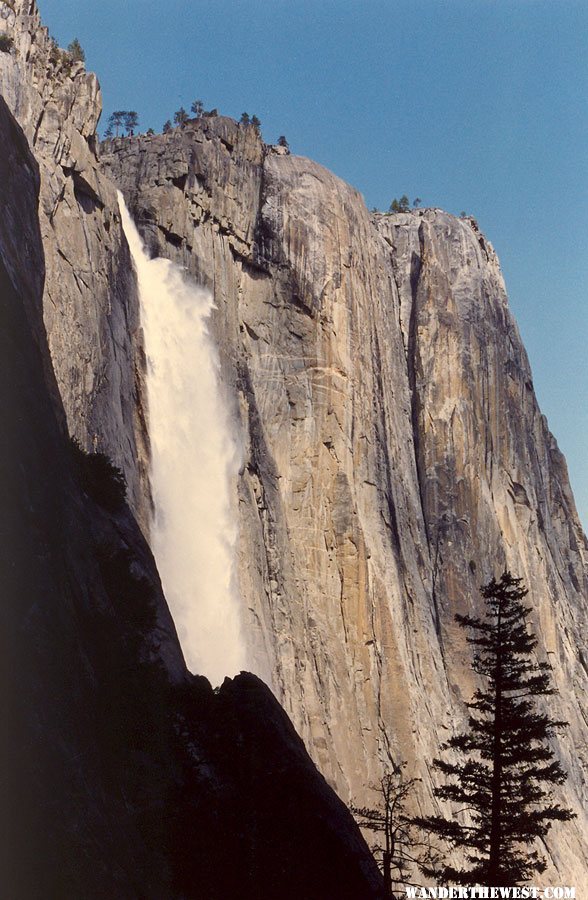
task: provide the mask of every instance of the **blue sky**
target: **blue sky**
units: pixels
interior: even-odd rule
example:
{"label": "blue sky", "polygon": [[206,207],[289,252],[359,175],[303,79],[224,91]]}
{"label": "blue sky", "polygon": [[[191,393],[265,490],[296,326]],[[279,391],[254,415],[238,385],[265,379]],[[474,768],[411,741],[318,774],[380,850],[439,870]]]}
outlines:
{"label": "blue sky", "polygon": [[475,216],[500,256],[510,298],[530,358],[540,405],[567,459],[583,525],[588,526],[588,478],[584,461],[588,447],[588,156],[588,4],[583,0],[165,0],[39,0],[44,21],[63,46],[76,35],[86,50],[88,67],[98,73],[104,93],[105,120],[113,109],[137,109],[143,128],[160,128],[179,106],[201,97],[206,107],[236,117],[245,110],[260,117],[267,142],[285,133],[294,152],[317,160],[361,190],[369,207],[387,208],[391,199],[404,193],[458,214],[462,209]]}

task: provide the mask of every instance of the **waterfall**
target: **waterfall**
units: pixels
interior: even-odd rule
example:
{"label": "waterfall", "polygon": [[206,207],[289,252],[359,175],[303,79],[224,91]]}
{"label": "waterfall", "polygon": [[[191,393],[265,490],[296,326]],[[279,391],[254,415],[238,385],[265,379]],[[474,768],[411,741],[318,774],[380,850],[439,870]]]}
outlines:
{"label": "waterfall", "polygon": [[154,503],[151,544],[188,667],[195,673],[206,675],[214,685],[245,668],[245,654],[240,625],[240,607],[236,568],[238,530],[234,505],[240,457],[235,427],[221,386],[219,358],[207,327],[214,304],[211,292],[189,281],[178,267],[165,258],[150,259],[120,193],[119,202],[124,229],[137,273],[141,317],[147,360],[147,388],[151,453],[151,485]]}

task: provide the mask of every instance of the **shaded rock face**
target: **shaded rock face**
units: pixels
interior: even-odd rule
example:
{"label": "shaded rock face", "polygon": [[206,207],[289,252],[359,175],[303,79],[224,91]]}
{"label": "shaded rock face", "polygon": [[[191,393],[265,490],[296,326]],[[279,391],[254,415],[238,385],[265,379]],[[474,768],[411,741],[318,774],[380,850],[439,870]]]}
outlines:
{"label": "shaded rock face", "polygon": [[87,448],[104,450],[125,470],[131,501],[146,530],[148,520],[147,449],[142,384],[141,345],[134,280],[127,246],[122,233],[115,187],[101,175],[96,154],[96,126],[102,109],[101,92],[95,75],[86,72],[82,62],[73,63],[52,43],[33,0],[14,0],[13,4],[0,3],[0,31],[14,38],[14,50],[0,54],[0,91],[26,135],[40,168],[39,219],[46,261],[43,310],[53,365],[70,432]]}
{"label": "shaded rock face", "polygon": [[[440,741],[463,723],[464,704],[475,687],[464,633],[454,624],[454,613],[480,609],[479,586],[508,566],[528,584],[543,659],[549,653],[560,694],[553,706],[571,725],[558,750],[570,775],[565,798],[577,810],[585,800],[586,726],[581,711],[586,676],[578,650],[586,617],[587,545],[576,514],[564,461],[536,404],[528,361],[508,305],[496,255],[471,219],[458,220],[438,210],[370,217],[358,193],[315,163],[262,147],[254,131],[222,118],[207,118],[165,135],[109,141],[102,148],[103,167],[120,186],[152,252],[170,257],[213,290],[218,309],[215,325],[227,379],[237,396],[247,459],[239,488],[241,535],[241,587],[249,612],[248,634],[256,670],[271,680],[321,770],[344,798],[364,799],[366,787],[391,760],[408,759],[423,779],[422,804],[433,783],[425,761],[437,754]],[[582,883],[586,821],[558,827],[549,849],[560,871]]]}
{"label": "shaded rock face", "polygon": [[3,894],[13,900],[67,897],[165,900],[169,898],[301,898],[321,900],[332,892],[349,900],[382,897],[378,870],[349,812],[318,773],[291,724],[269,690],[254,676],[242,674],[215,693],[207,681],[187,673],[150,550],[127,504],[109,502],[105,483],[89,488],[80,473],[88,459],[72,449],[49,352],[42,307],[45,264],[38,215],[39,170],[24,135],[0,97],[0,363],[0,414],[3,423],[0,453],[0,580],[2,603],[0,612],[2,728],[0,732],[0,862]]}

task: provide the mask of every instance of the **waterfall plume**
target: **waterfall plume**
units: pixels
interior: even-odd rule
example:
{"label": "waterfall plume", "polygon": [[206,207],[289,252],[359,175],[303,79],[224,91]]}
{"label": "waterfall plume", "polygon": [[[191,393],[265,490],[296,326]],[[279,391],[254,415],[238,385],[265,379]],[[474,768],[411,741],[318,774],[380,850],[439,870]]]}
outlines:
{"label": "waterfall plume", "polygon": [[154,505],[151,544],[188,667],[217,684],[245,668],[245,653],[240,624],[240,607],[236,568],[238,530],[233,502],[240,459],[236,429],[221,387],[219,358],[207,326],[214,304],[211,292],[188,280],[178,266],[163,258],[150,259],[120,192],[119,203],[125,232],[137,273],[147,365],[147,386],[151,456],[151,483]]}

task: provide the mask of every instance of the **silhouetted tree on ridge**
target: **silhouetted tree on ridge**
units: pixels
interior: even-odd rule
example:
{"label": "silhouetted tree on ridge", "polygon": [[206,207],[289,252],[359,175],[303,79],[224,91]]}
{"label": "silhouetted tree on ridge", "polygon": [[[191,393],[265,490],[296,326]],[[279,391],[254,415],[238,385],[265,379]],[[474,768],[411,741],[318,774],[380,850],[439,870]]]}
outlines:
{"label": "silhouetted tree on ridge", "polygon": [[123,118],[123,122],[125,130],[127,134],[132,136],[138,127],[139,121],[138,115],[136,111],[125,111]]}
{"label": "silhouetted tree on ridge", "polygon": [[72,62],[85,62],[85,53],[78,39],[74,38],[68,46],[67,51]]}
{"label": "silhouetted tree on ridge", "polygon": [[200,100],[195,100],[191,106],[191,111],[197,119],[202,117],[204,110],[203,102]]}
{"label": "silhouetted tree on ridge", "polygon": [[189,116],[187,112],[182,105],[179,110],[175,112],[174,117],[174,122],[176,125],[183,126],[189,121]]}
{"label": "silhouetted tree on ridge", "polygon": [[410,203],[409,199],[406,195],[402,195],[402,196],[399,200],[394,198],[390,206],[390,212],[394,213],[407,212],[410,210]]}
{"label": "silhouetted tree on ridge", "polygon": [[119,110],[112,113],[109,119],[106,135],[111,137],[113,129],[117,138],[119,135],[119,130],[125,126],[125,116],[128,114],[123,110]]}

